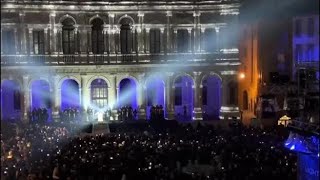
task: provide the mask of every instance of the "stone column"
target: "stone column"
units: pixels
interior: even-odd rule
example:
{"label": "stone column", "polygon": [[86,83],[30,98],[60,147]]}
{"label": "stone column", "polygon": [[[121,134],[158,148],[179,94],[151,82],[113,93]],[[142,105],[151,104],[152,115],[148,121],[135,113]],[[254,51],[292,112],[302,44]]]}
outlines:
{"label": "stone column", "polygon": [[90,87],[87,87],[88,81],[88,76],[84,75],[81,75],[81,107],[86,110],[87,110],[88,106],[90,103]]}
{"label": "stone column", "polygon": [[172,52],[172,46],[171,42],[172,44],[171,37],[171,27],[170,29],[171,24],[172,12],[167,12],[167,16],[166,14],[167,18],[166,31],[166,47],[165,51],[166,53],[170,52],[168,53]]}
{"label": "stone column", "polygon": [[88,50],[88,45],[87,38],[88,40],[87,35],[87,29],[86,27],[82,27],[81,31],[80,32],[81,35],[79,36],[81,37],[80,40],[80,50],[81,54],[87,54]]}
{"label": "stone column", "polygon": [[177,53],[177,29],[174,29],[174,33],[173,42],[173,47],[174,53]]}
{"label": "stone column", "polygon": [[216,43],[215,41],[216,45],[216,48],[219,53],[220,51],[220,46],[221,48],[220,40],[220,36],[219,27],[217,27],[215,28],[216,34]]}
{"label": "stone column", "polygon": [[60,118],[60,114],[59,114],[61,102],[61,87],[59,87],[59,77],[58,75],[54,75],[52,79],[52,98],[51,96],[52,102],[52,117],[55,122],[57,122]]}
{"label": "stone column", "polygon": [[54,13],[50,13],[49,17],[50,29],[50,50],[49,50],[51,54],[57,54],[56,45],[56,37],[55,39],[57,31],[55,25],[55,18],[56,14]]}
{"label": "stone column", "polygon": [[108,44],[109,43],[110,54],[115,54],[115,34],[114,19],[115,15],[111,13],[110,12],[108,16],[109,18],[109,29],[108,31],[109,35],[108,42],[109,40]]}
{"label": "stone column", "polygon": [[62,27],[61,25],[57,25],[56,27],[57,31],[57,34],[56,39],[57,37],[56,49],[58,53],[59,54],[63,54],[62,38]]}
{"label": "stone column", "polygon": [[200,38],[199,38],[200,52],[204,52],[205,51],[205,47],[203,46],[205,46],[204,42],[205,42],[204,38],[205,28],[201,28]]}
{"label": "stone column", "polygon": [[75,48],[74,46],[75,50],[75,54],[78,54],[79,53],[79,49],[78,34],[78,26],[76,26],[74,30],[74,34]]}
{"label": "stone column", "polygon": [[193,17],[194,15],[194,23],[195,27],[194,32],[194,51],[196,52],[200,52],[200,13],[198,12],[194,12]]}
{"label": "stone column", "polygon": [[188,45],[188,52],[191,53],[192,51],[192,29],[190,28],[186,29],[188,30],[188,38],[189,36]]}
{"label": "stone column", "polygon": [[146,98],[145,94],[146,95],[145,78],[145,74],[143,73],[138,76],[138,104],[139,108],[138,113],[138,119],[142,119],[142,120],[146,119]]}
{"label": "stone column", "polygon": [[20,54],[20,50],[18,45],[19,43],[18,35],[18,31],[17,28],[14,28],[14,34],[15,46],[15,50],[16,54]]}
{"label": "stone column", "polygon": [[31,55],[34,54],[33,45],[33,29],[31,28],[30,27],[28,33],[29,31],[29,52]]}
{"label": "stone column", "polygon": [[31,91],[29,87],[29,80],[30,80],[29,76],[24,75],[23,78],[23,85],[22,89],[23,97],[23,103],[22,101],[23,107],[23,116],[22,118],[24,123],[28,123],[29,121],[29,119],[28,114],[31,109],[30,108],[30,103],[31,105],[30,101],[31,95],[30,97]]}
{"label": "stone column", "polygon": [[145,28],[145,53],[150,53],[150,28]]}
{"label": "stone column", "polygon": [[21,54],[27,54],[27,50],[26,37],[26,27],[24,17],[25,19],[25,13],[21,12],[23,13],[19,13],[20,21],[21,25],[20,23],[20,27],[21,43]]}
{"label": "stone column", "polygon": [[107,36],[109,40],[108,33],[108,28],[105,24],[103,27],[104,27],[103,30],[104,45],[104,54],[108,54],[110,52],[109,49],[109,44],[107,40]]}
{"label": "stone column", "polygon": [[48,28],[45,28],[44,31],[44,48],[45,54],[48,54],[49,50],[48,45],[49,45],[48,36]]}
{"label": "stone column", "polygon": [[202,112],[202,108],[200,104],[200,101],[201,97],[200,99],[201,94],[200,89],[201,91],[200,87],[201,81],[200,76],[201,72],[193,72],[194,76],[194,84],[193,88],[194,90],[194,109],[193,111],[194,115],[193,119],[196,120],[203,120]]}
{"label": "stone column", "polygon": [[116,81],[117,79],[115,75],[111,75],[113,76],[110,76],[111,81],[110,82],[110,87],[108,89],[108,97],[109,97],[108,99],[109,105],[111,108],[116,110],[117,108],[117,83]]}
{"label": "stone column", "polygon": [[164,43],[163,37],[164,39],[164,28],[160,28],[160,53],[164,53],[164,44],[163,41]]}
{"label": "stone column", "polygon": [[[1,47],[3,47],[3,38],[2,37],[3,31],[1,27],[1,35],[0,33],[1,37]],[[1,50],[1,54],[3,54],[3,48],[0,48]]]}
{"label": "stone column", "polygon": [[166,89],[165,94],[165,100],[166,106],[165,104],[166,110],[166,116],[168,120],[173,120],[175,119],[174,114],[174,96],[173,79],[173,73],[169,72],[171,73],[167,73],[166,81],[165,86]]}
{"label": "stone column", "polygon": [[88,46],[88,51],[86,51],[90,53],[88,54],[93,54],[92,49],[92,31],[91,27],[87,27],[87,46],[88,44],[87,48]]}
{"label": "stone column", "polygon": [[144,14],[139,12],[138,15],[139,18],[138,23],[137,31],[138,37],[138,53],[144,53],[144,45],[143,41],[144,37],[143,33],[144,34],[142,30],[143,30]]}

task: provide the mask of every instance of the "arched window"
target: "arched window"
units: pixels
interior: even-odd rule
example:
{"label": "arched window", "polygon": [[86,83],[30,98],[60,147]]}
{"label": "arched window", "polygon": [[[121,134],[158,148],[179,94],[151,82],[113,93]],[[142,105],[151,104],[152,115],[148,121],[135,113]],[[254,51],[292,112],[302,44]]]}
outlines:
{"label": "arched window", "polygon": [[92,26],[92,52],[95,54],[103,54],[104,52],[104,39],[105,37],[103,35],[103,26],[104,22],[99,18],[96,18],[91,22]]}
{"label": "arched window", "polygon": [[62,37],[63,53],[66,54],[74,54],[75,52],[75,34],[74,30],[75,28],[74,26],[75,22],[70,18],[66,18],[62,23],[63,27],[62,28]]}
{"label": "arched window", "polygon": [[108,104],[108,86],[105,80],[101,79],[95,79],[91,84],[91,101],[92,105],[93,105],[100,108],[106,107]]}
{"label": "arched window", "polygon": [[125,18],[121,20],[120,24],[121,24],[120,30],[120,35],[121,53],[124,54],[130,54],[132,51],[133,46],[133,41],[131,29],[132,27],[131,28],[132,23],[130,19],[129,18]]}
{"label": "arched window", "polygon": [[244,91],[243,94],[243,110],[248,110],[248,95],[247,91]]}

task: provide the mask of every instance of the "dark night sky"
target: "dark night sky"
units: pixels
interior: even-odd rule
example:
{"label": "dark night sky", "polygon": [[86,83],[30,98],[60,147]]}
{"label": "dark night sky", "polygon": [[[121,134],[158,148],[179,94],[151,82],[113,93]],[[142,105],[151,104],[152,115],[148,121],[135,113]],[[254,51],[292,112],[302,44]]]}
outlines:
{"label": "dark night sky", "polygon": [[293,17],[298,15],[309,14],[319,14],[319,0],[242,0],[242,6],[240,10],[240,19],[246,21],[264,19],[269,19],[288,18]]}

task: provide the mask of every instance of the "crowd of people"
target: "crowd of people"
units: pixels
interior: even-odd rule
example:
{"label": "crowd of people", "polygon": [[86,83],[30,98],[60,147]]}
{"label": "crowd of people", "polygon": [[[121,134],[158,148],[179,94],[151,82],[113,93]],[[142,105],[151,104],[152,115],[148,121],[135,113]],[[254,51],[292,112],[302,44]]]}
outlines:
{"label": "crowd of people", "polygon": [[44,108],[33,108],[32,111],[29,112],[29,118],[30,122],[40,123],[44,123],[47,122],[49,116],[48,109]]}
{"label": "crowd of people", "polygon": [[67,108],[62,111],[60,111],[60,115],[61,119],[63,119],[69,122],[72,121],[79,121],[81,117],[80,114],[79,108],[74,108],[76,107],[70,108],[72,107],[68,108]]}
{"label": "crowd of people", "polygon": [[130,106],[125,106],[118,109],[118,119],[121,121],[129,121],[136,120],[137,118],[137,109],[134,109]]}
{"label": "crowd of people", "polygon": [[150,109],[150,120],[155,121],[163,120],[164,118],[164,110],[162,105],[155,105],[157,106],[152,106]]}
{"label": "crowd of people", "polygon": [[1,131],[1,160],[2,174],[1,179],[90,179],[134,180],[138,179],[145,180],[179,180],[230,179],[264,179],[268,178],[287,179],[296,179],[297,169],[296,164],[297,160],[295,155],[284,148],[283,144],[287,136],[284,129],[263,130],[241,126],[235,126],[225,129],[218,127],[206,125],[199,125],[195,127],[189,125],[166,125],[158,130],[148,123],[133,127],[129,124],[119,124],[116,131],[105,135],[86,136],[71,134],[68,128],[61,125],[46,125],[32,124],[17,128],[7,127],[6,131],[16,129],[10,133]]}

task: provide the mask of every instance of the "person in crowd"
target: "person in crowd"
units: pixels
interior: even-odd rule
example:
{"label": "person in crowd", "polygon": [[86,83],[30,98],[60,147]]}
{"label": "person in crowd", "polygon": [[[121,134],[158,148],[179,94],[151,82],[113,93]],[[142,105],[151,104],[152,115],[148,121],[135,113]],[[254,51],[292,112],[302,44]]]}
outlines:
{"label": "person in crowd", "polygon": [[[173,180],[246,179],[250,180],[271,178],[282,179],[296,179],[297,173],[297,157],[282,145],[287,136],[286,129],[275,128],[266,130],[242,126],[231,126],[226,130],[222,128],[208,125],[204,126],[199,123],[196,127],[189,125],[175,125],[163,123],[161,128],[148,124],[138,124],[122,123],[118,124],[116,130],[109,134],[88,136],[72,135],[69,127],[61,124],[57,125],[35,124],[21,125],[22,132],[10,132],[10,125],[1,131],[1,167],[2,179],[22,179],[26,177],[41,179],[92,179],[133,180],[137,179],[146,180]],[[162,111],[160,105],[158,110]]]}

